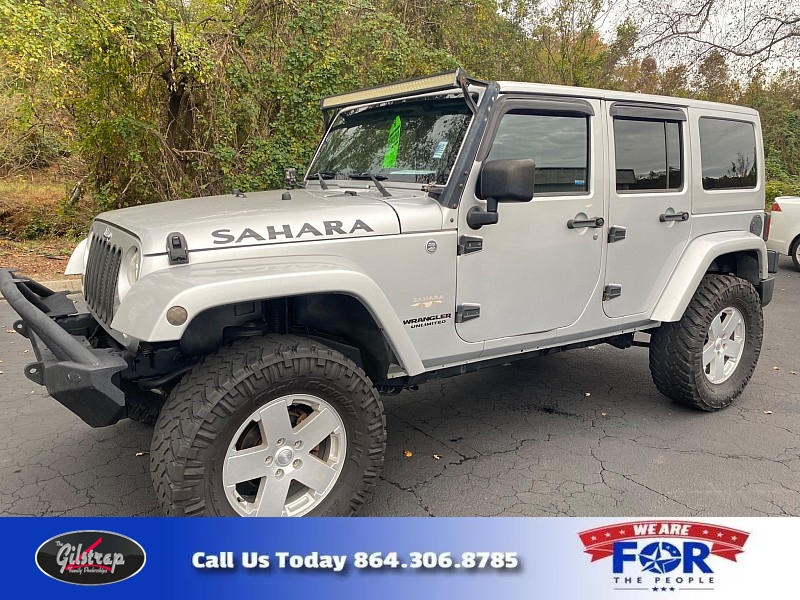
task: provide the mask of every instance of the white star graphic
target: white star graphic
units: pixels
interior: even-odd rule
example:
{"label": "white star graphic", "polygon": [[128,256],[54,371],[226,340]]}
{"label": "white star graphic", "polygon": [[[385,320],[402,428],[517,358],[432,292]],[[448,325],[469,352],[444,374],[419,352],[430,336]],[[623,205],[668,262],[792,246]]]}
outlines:
{"label": "white star graphic", "polygon": [[731,539],[733,541],[737,541],[738,539],[738,537],[736,536],[732,536]]}
{"label": "white star graphic", "polygon": [[717,534],[718,539],[719,538],[722,538],[723,536],[723,535],[721,532]]}
{"label": "white star graphic", "polygon": [[702,533],[705,535],[708,535],[709,534],[709,530],[705,529],[704,529]]}
{"label": "white star graphic", "polygon": [[620,529],[619,532],[620,535],[624,535],[625,534],[625,530],[624,529]]}
{"label": "white star graphic", "polygon": [[605,537],[608,538],[612,537],[611,536],[611,534],[609,533],[605,533]]}
{"label": "white star graphic", "polygon": [[591,541],[596,541],[597,537],[596,539],[596,536],[591,536]]}

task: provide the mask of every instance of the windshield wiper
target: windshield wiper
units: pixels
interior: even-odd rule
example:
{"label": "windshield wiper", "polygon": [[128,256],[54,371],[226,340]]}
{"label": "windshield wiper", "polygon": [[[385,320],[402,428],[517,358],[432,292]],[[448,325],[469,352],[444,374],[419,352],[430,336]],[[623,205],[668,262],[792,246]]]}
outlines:
{"label": "windshield wiper", "polygon": [[369,179],[373,180],[386,180],[389,178],[384,175],[377,175],[367,172],[363,172],[361,173],[356,173],[348,174],[347,177],[354,180],[365,180]]}
{"label": "windshield wiper", "polygon": [[370,175],[370,178],[377,189],[379,190],[383,197],[392,197],[391,193],[386,189],[374,175]]}
{"label": "windshield wiper", "polygon": [[370,179],[375,186],[383,197],[391,197],[392,195],[380,182],[379,180],[384,180],[389,179],[385,176],[381,175],[375,175],[371,173],[360,173],[358,174],[352,174],[348,176],[351,179],[357,180],[362,179]]}
{"label": "windshield wiper", "polygon": [[314,173],[310,174],[309,173],[307,181],[312,181],[310,180],[316,179],[319,183],[322,190],[328,190],[331,185],[336,186],[338,185],[334,183],[332,184],[327,184],[325,180],[332,180],[337,178],[340,173],[331,171],[328,172],[324,171]]}

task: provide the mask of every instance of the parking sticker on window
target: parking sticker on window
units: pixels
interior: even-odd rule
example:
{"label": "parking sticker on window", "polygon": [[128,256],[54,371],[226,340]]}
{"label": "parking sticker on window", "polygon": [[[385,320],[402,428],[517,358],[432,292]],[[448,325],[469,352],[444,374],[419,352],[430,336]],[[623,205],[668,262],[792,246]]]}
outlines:
{"label": "parking sticker on window", "polygon": [[434,159],[438,159],[442,158],[449,142],[445,141],[440,141],[437,145],[434,151],[433,156]]}

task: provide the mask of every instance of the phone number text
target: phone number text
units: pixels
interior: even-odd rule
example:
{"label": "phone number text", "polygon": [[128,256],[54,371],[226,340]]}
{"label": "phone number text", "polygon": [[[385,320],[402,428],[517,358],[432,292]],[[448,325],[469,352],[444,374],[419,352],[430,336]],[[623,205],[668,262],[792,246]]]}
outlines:
{"label": "phone number text", "polygon": [[464,552],[457,554],[449,552],[411,552],[406,556],[402,556],[395,552],[355,552],[353,556],[352,566],[358,569],[485,569],[503,570],[518,568],[520,563],[517,552]]}

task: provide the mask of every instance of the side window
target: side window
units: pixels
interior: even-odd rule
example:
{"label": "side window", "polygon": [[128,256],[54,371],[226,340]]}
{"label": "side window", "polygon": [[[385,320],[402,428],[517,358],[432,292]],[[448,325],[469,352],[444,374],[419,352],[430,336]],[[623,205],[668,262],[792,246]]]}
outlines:
{"label": "side window", "polygon": [[617,191],[636,190],[677,190],[682,188],[683,180],[682,132],[680,123],[672,121],[615,118],[614,123],[615,154],[616,160],[616,187]]}
{"label": "side window", "polygon": [[713,118],[701,117],[699,121],[703,189],[754,188],[757,183],[756,145],[755,130],[752,123]]}
{"label": "side window", "polygon": [[514,110],[504,115],[501,120],[487,160],[533,158],[536,164],[534,193],[539,195],[584,192],[588,192],[589,128],[589,116],[582,114],[561,114]]}

